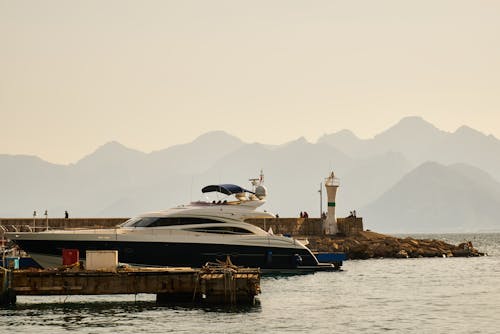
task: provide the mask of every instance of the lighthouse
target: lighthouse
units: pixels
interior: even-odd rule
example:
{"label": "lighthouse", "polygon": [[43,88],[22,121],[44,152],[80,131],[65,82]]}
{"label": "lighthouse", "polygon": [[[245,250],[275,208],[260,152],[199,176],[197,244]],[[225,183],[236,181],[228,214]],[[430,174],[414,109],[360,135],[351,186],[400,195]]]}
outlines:
{"label": "lighthouse", "polygon": [[333,170],[330,175],[325,179],[325,185],[327,192],[328,210],[326,219],[323,223],[323,230],[325,234],[336,234],[338,231],[335,213],[336,203],[336,197],[337,189],[339,186],[339,180],[335,176]]}

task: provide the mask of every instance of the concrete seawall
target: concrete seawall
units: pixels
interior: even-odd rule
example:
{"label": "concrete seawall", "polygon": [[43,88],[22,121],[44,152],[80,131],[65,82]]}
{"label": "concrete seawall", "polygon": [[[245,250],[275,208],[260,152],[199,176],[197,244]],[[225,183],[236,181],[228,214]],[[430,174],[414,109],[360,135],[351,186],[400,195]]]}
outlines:
{"label": "concrete seawall", "polygon": [[[34,220],[33,218],[0,218],[0,231],[0,235],[6,231],[44,231],[48,225],[50,229],[81,228],[112,228],[124,222],[129,218],[124,217],[122,218],[49,218],[38,218]],[[273,218],[271,219],[247,219],[246,221],[267,231],[271,228],[273,232],[277,234],[296,235],[322,235],[322,220],[318,218]]]}
{"label": "concrete seawall", "polygon": [[246,222],[257,226],[266,231],[272,230],[274,234],[284,234],[294,236],[302,236],[323,235],[323,220],[318,218],[272,218],[270,219],[247,219]]}
{"label": "concrete seawall", "polygon": [[0,218],[0,235],[7,231],[41,231],[45,230],[48,224],[50,229],[81,228],[112,228],[126,221],[129,218],[71,218],[67,219],[63,218],[35,218],[37,219],[29,218]]}

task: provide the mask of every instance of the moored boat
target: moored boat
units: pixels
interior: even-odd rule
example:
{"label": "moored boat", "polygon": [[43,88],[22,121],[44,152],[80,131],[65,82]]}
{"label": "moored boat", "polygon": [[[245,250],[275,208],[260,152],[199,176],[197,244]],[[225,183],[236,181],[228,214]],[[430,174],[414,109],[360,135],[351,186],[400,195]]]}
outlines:
{"label": "moored boat", "polygon": [[83,262],[86,250],[118,250],[119,262],[135,266],[202,267],[205,263],[230,258],[233,264],[240,266],[261,268],[263,273],[278,273],[329,270],[333,266],[320,263],[309,249],[299,241],[289,237],[274,235],[243,221],[249,218],[274,218],[273,214],[255,209],[264,204],[267,191],[258,179],[253,179],[253,191],[231,184],[210,185],[202,189],[203,193],[215,192],[227,198],[214,201],[199,201],[166,210],[141,214],[112,229],[93,229],[49,230],[41,232],[18,232],[8,233],[6,237],[13,241],[44,267],[55,267],[61,265],[62,249],[78,249]]}

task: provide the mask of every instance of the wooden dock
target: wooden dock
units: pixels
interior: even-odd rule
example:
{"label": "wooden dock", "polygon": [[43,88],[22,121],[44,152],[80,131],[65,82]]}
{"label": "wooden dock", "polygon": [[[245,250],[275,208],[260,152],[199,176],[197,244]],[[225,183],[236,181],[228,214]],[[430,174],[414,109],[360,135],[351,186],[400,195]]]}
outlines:
{"label": "wooden dock", "polygon": [[255,296],[260,293],[260,269],[227,267],[221,266],[207,266],[201,269],[183,268],[122,268],[113,272],[80,270],[76,268],[67,268],[63,270],[9,270],[1,267],[0,274],[0,281],[2,285],[0,292],[0,306],[15,305],[17,296],[30,295],[97,295],[120,294],[157,294],[157,303],[173,303],[182,302],[228,304],[254,304]]}

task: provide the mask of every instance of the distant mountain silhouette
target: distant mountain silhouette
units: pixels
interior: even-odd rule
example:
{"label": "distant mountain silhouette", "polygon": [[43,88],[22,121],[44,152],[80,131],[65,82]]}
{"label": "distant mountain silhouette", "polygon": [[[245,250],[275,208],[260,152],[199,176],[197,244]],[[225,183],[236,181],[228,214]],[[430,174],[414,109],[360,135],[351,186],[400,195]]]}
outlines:
{"label": "distant mountain silhouette", "polygon": [[118,162],[119,163],[124,162],[128,163],[136,161],[144,158],[146,154],[142,152],[128,148],[119,143],[115,141],[111,141],[101,146],[96,150],[92,153],[86,156],[77,162],[76,165],[79,168],[84,168],[89,167],[96,168],[100,168],[107,165],[112,165]]}
{"label": "distant mountain silhouette", "polygon": [[[145,211],[161,209],[199,199],[201,195],[200,190],[204,185],[211,183],[235,183],[248,186],[248,178],[256,176],[262,168],[265,172],[266,184],[270,190],[269,201],[265,208],[283,215],[295,216],[300,211],[308,211],[312,215],[319,216],[319,185],[332,167],[339,176],[345,175],[346,185],[338,197],[346,199],[338,204],[338,212],[346,212],[354,206],[358,207],[372,200],[386,188],[395,183],[409,168],[403,157],[395,154],[365,159],[353,159],[329,145],[308,143],[303,137],[279,146],[256,144],[246,144],[234,137],[221,132],[214,132],[201,136],[191,143],[148,154],[128,149],[116,142],[106,144],[74,165],[64,166],[53,165],[33,157],[19,160],[20,167],[7,169],[8,164],[0,164],[1,175],[17,174],[20,178],[4,179],[10,182],[4,194],[12,194],[4,199],[5,206],[1,207],[0,216],[27,216],[35,209],[40,210],[48,209],[54,215],[62,214],[67,208],[73,216],[126,216]],[[15,156],[11,158],[13,165],[17,161]],[[391,173],[381,173],[385,170]]]}
{"label": "distant mountain silhouette", "polygon": [[187,174],[192,173],[198,173],[202,172],[221,158],[230,153],[245,145],[241,140],[234,136],[228,134],[222,131],[213,131],[200,136],[190,143],[173,146],[163,150],[152,152],[149,156],[148,160],[152,166],[162,169],[164,173],[167,172],[178,172]]}
{"label": "distant mountain silhouette", "polygon": [[[265,184],[270,190],[268,202],[263,208],[283,216],[297,216],[299,211],[308,211],[311,216],[320,216],[320,184],[332,169],[341,181],[337,199],[337,216],[342,216],[355,209],[365,217],[367,227],[398,231],[451,230],[450,220],[458,230],[495,228],[496,210],[489,207],[496,205],[497,182],[490,174],[498,178],[500,171],[500,142],[496,139],[464,126],[453,133],[443,132],[417,116],[402,120],[392,127],[371,139],[359,139],[349,129],[323,136],[317,143],[311,143],[302,137],[281,145],[247,143],[222,131],[209,132],[187,143],[148,153],[130,149],[117,142],[106,143],[73,165],[55,165],[31,156],[0,155],[0,217],[29,217],[35,209],[40,216],[46,208],[52,217],[62,216],[67,209],[71,216],[128,216],[147,211],[163,209],[201,198],[200,188],[211,183],[234,183],[249,187],[248,178],[257,176],[262,168],[265,173]],[[473,196],[467,207],[458,193],[466,193],[467,188]],[[429,193],[439,197],[431,201]],[[394,220],[393,215],[397,212],[400,218]],[[322,210],[326,210],[326,196]],[[424,189],[430,189],[425,197]],[[421,195],[408,199],[413,194]]]}
{"label": "distant mountain silhouette", "polygon": [[365,157],[370,155],[391,152],[399,152],[405,154],[410,160],[419,161],[426,148],[433,144],[436,140],[440,140],[446,133],[438,129],[420,117],[406,117],[401,120],[395,125],[371,139],[364,140],[360,139],[348,130],[342,130],[337,133],[321,137],[319,141],[333,146],[341,150],[350,149],[353,155]]}
{"label": "distant mountain silhouette", "polygon": [[359,138],[350,130],[345,129],[335,133],[323,136],[319,138],[318,143],[328,144],[353,157],[358,157],[367,155],[365,151],[368,144],[368,140],[364,140]]}
{"label": "distant mountain silhouette", "polygon": [[100,196],[94,193],[94,184],[100,184],[105,185],[109,188],[117,187],[120,188],[126,187],[132,184],[139,184],[143,181],[136,177],[140,175],[144,160],[147,158],[147,154],[139,151],[128,148],[117,142],[113,141],[105,144],[92,153],[88,155],[69,167],[69,171],[71,175],[71,183],[75,182],[83,184],[79,187],[84,191],[89,186],[89,192],[94,196]]}
{"label": "distant mountain silhouette", "polygon": [[40,210],[49,206],[54,207],[63,200],[68,193],[66,186],[70,178],[68,166],[57,165],[46,162],[37,157],[21,155],[0,155],[0,217],[8,217],[31,216],[34,210],[38,210],[37,214],[42,214]]}
{"label": "distant mountain silhouette", "polygon": [[461,164],[446,166],[433,162],[426,162],[412,171],[377,200],[360,210],[361,214],[365,216],[365,226],[377,231],[388,232],[466,232],[496,230],[500,230],[500,184],[485,172],[469,165]]}
{"label": "distant mountain silhouette", "polygon": [[493,136],[487,136],[466,126],[461,127],[452,133],[440,130],[420,117],[406,117],[390,128],[371,139],[361,140],[346,130],[321,137],[318,142],[330,145],[354,157],[364,157],[391,152],[397,152],[403,154],[415,167],[427,161],[436,161],[444,164],[465,163],[481,168],[500,180],[500,141]]}

